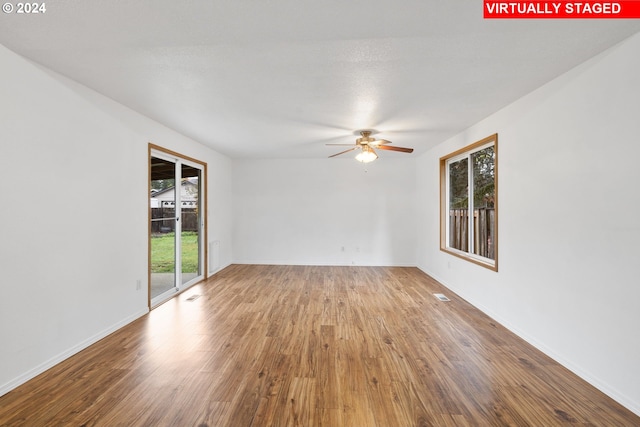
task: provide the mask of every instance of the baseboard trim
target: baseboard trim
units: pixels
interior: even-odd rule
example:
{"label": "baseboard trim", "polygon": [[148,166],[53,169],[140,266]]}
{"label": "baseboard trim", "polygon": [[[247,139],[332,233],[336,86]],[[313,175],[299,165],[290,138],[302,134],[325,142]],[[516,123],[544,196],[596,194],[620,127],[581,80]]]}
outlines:
{"label": "baseboard trim", "polygon": [[376,263],[372,264],[364,263],[360,264],[354,263],[328,262],[327,263],[321,262],[286,262],[273,260],[271,261],[234,261],[229,265],[263,265],[267,266],[271,265],[280,266],[307,266],[330,267],[409,267],[416,268],[416,263]]}
{"label": "baseboard trim", "polygon": [[85,340],[63,352],[55,356],[4,384],[0,385],[0,396],[2,396],[65,360],[81,351],[130,323],[149,313],[149,310],[146,308],[131,315],[111,326]]}
{"label": "baseboard trim", "polygon": [[208,275],[207,278],[207,279],[211,277],[217,273],[223,270],[233,264],[234,263],[229,263],[227,264],[222,266],[214,270],[210,270]]}

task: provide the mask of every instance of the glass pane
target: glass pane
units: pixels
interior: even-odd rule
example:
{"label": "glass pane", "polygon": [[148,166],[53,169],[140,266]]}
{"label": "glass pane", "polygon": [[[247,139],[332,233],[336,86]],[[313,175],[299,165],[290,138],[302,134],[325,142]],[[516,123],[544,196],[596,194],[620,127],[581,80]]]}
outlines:
{"label": "glass pane", "polygon": [[152,157],[151,162],[151,247],[151,295],[152,299],[170,290],[175,288],[175,228],[176,224],[175,215],[175,163]]}
{"label": "glass pane", "polygon": [[181,259],[182,285],[201,275],[200,256],[200,236],[201,232],[200,221],[200,178],[201,170],[182,164],[181,200],[182,212],[181,222],[182,226],[181,241]]}
{"label": "glass pane", "polygon": [[494,243],[495,223],[495,156],[494,147],[492,146],[471,154],[471,159],[473,166],[473,195],[474,217],[474,248],[473,253],[491,259],[495,259]]}
{"label": "glass pane", "polygon": [[468,251],[468,207],[469,203],[468,196],[468,159],[464,158],[456,162],[449,162],[449,247],[464,251]]}

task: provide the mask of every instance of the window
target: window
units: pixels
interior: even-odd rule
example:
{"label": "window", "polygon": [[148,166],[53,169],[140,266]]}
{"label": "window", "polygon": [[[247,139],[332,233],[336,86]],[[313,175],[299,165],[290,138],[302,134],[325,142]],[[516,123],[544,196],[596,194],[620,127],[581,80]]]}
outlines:
{"label": "window", "polygon": [[497,149],[498,135],[494,134],[440,159],[441,217],[441,250],[491,269],[497,271],[498,262],[497,220],[498,216],[497,203]]}

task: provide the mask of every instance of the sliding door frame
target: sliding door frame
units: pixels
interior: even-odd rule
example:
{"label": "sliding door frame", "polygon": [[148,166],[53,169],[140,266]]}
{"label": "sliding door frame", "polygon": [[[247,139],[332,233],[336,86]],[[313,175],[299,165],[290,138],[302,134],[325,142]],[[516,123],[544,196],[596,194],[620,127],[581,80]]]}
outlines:
{"label": "sliding door frame", "polygon": [[[150,310],[166,301],[166,300],[160,302],[152,306],[151,287],[151,280],[152,276],[151,267],[152,244],[151,240],[152,236],[152,215],[151,198],[152,166],[152,158],[155,152],[183,161],[195,164],[202,169],[202,176],[199,181],[200,189],[199,200],[201,235],[199,251],[201,250],[202,280],[208,279],[208,228],[207,213],[208,209],[207,196],[207,163],[202,161],[165,148],[149,142],[148,147],[148,189],[147,193],[148,213],[148,275],[147,279],[148,287],[148,306]],[[178,289],[174,296],[182,292],[198,282],[194,282],[183,288],[181,283],[177,283]],[[180,180],[176,180],[175,187],[176,197],[180,189]],[[176,246],[176,258],[181,257],[180,248],[180,242]],[[176,241],[181,240],[176,233]],[[174,281],[177,281],[174,276]]]}

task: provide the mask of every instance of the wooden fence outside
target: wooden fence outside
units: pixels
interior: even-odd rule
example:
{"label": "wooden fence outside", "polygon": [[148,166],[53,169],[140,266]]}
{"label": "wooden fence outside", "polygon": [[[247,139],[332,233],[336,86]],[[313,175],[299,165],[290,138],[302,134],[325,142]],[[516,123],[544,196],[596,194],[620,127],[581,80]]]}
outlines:
{"label": "wooden fence outside", "polygon": [[[152,233],[163,233],[175,231],[175,208],[163,207],[158,208],[151,208],[151,216],[152,220],[151,225],[151,229]],[[196,209],[182,208],[181,223],[182,221],[182,231],[198,231],[198,214]],[[161,218],[168,218],[162,221]]]}
{"label": "wooden fence outside", "polygon": [[[479,208],[474,211],[474,249],[473,253],[480,256],[491,259],[495,259],[494,245],[495,227],[495,208]],[[469,223],[468,219],[469,213],[467,209],[450,209],[449,216],[450,216],[449,229],[450,233],[449,238],[449,246],[456,249],[467,252],[469,251]]]}

